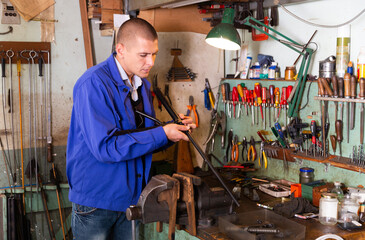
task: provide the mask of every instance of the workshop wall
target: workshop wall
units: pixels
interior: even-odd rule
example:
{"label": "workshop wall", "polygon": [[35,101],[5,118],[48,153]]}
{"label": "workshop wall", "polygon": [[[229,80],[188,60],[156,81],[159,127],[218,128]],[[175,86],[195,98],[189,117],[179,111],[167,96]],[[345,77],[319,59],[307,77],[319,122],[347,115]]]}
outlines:
{"label": "workshop wall", "polygon": [[[72,90],[75,83],[78,78],[86,69],[86,65],[79,5],[78,1],[68,1],[55,4],[55,19],[59,21],[55,23],[55,40],[51,45],[51,68],[52,106],[52,134],[55,154],[54,161],[61,171],[64,181],[66,180],[65,169],[65,155],[67,139],[72,106]],[[29,141],[29,129],[28,125],[29,117],[28,109],[29,89],[29,68],[28,64],[22,64],[21,70],[22,104],[23,137],[24,153],[24,166],[26,167],[29,159],[28,155]],[[20,25],[12,25],[14,29],[12,34],[1,35],[0,41],[24,41],[37,42],[41,41],[41,31],[40,22],[36,21],[25,22],[22,18]],[[16,64],[13,64],[13,102],[15,110],[14,121],[14,130],[16,135],[19,136],[19,112],[18,89],[18,82],[16,74]],[[39,164],[41,172],[48,180],[50,166],[45,159],[39,159]],[[8,186],[8,182],[5,174],[0,174],[0,187]],[[38,80],[38,65],[33,67],[33,72],[34,78]],[[0,24],[0,31],[7,29],[8,25]],[[38,141],[38,152],[42,152],[41,145],[42,141]],[[15,146],[20,149],[20,140],[18,137]],[[20,151],[17,150],[17,158],[20,163]],[[7,122],[10,123],[10,114],[6,114]],[[0,168],[5,169],[3,161],[0,161]],[[0,128],[4,130],[3,121],[0,122]],[[16,52],[12,61],[16,63]],[[7,76],[9,76],[8,65],[6,66]],[[14,148],[9,140],[10,149]],[[38,123],[39,130],[43,123]],[[0,115],[3,116],[2,109],[0,109]],[[1,137],[5,142],[5,136]]]}
{"label": "workshop wall", "polygon": [[[303,23],[289,15],[279,7],[279,26],[275,28],[279,32],[303,44],[309,40],[315,30],[319,30],[312,41],[318,44],[318,50],[313,54],[312,63],[307,73],[318,76],[319,62],[331,55],[336,56],[336,48],[337,28],[321,28],[308,25]],[[363,172],[356,172],[343,169],[324,164],[298,159],[296,163],[289,163],[289,172],[283,172],[283,160],[269,159],[268,169],[261,169],[255,174],[278,178],[283,178],[297,182],[299,181],[299,168],[305,166],[311,167],[315,169],[315,180],[324,179],[328,181],[340,181],[349,186],[365,185]],[[363,1],[359,0],[344,1],[336,0],[321,0],[285,6],[287,9],[308,21],[328,25],[335,25],[349,20],[359,13],[364,7]],[[253,64],[257,59],[257,54],[264,54],[273,56],[275,60],[279,65],[281,69],[281,77],[284,77],[284,73],[285,67],[293,64],[299,54],[276,41],[270,38],[266,41],[254,42],[251,39],[251,34],[246,31],[241,33],[242,39],[249,47],[249,52],[253,59]],[[351,23],[351,39],[350,60],[354,65],[354,70],[356,73],[356,67],[357,57],[361,46],[365,46],[363,39],[365,38],[365,30],[364,26],[365,18],[364,14]],[[350,131],[350,142],[347,144],[346,117],[346,107],[344,110],[344,124],[342,148],[343,156],[348,158],[352,151],[352,147],[359,144],[360,118],[360,104],[356,104],[355,129]],[[310,123],[312,119],[317,121],[320,125],[319,114],[319,101],[312,99],[317,93],[318,89],[316,83],[312,85],[309,93],[310,101],[306,110],[300,112],[300,116],[304,122]],[[250,137],[252,134],[258,141],[260,137],[255,133],[262,128],[254,128],[250,127],[250,118],[245,123],[245,120],[229,120],[227,129],[233,128],[241,133],[240,140],[243,136]],[[282,86],[293,85],[293,82],[277,81],[243,81],[252,90],[255,82],[260,82],[263,87],[267,87],[272,84],[281,88]],[[231,59],[236,57],[236,53],[227,51],[226,64],[226,74],[234,74],[236,70],[234,62],[232,64]],[[329,135],[336,135],[334,127],[335,118],[333,102],[329,102],[329,120],[331,125]],[[302,103],[305,104],[309,83],[307,83]],[[231,88],[236,85],[240,81],[232,81],[226,80],[231,83]],[[223,157],[224,153],[218,150],[217,154]],[[308,46],[315,49],[316,45],[312,44]],[[338,145],[336,155],[339,155]],[[299,68],[300,60],[297,66],[297,71]],[[259,146],[256,147],[259,154]],[[330,153],[333,154],[332,147]]]}

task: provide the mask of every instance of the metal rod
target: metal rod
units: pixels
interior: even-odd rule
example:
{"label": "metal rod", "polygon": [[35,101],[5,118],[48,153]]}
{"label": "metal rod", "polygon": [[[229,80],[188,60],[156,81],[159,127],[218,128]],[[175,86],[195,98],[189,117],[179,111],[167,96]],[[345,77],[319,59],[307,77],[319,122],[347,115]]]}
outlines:
{"label": "metal rod", "polygon": [[[184,133],[185,133],[195,148],[199,153],[203,159],[205,163],[207,163],[210,169],[213,173],[216,176],[223,187],[228,193],[237,206],[239,207],[240,205],[221,177],[207,157],[203,151],[192,136],[189,131],[185,131]],[[155,92],[156,96],[161,102],[169,114],[173,119],[176,124],[181,124],[181,119],[165,98],[160,89],[154,84],[153,85],[154,89],[152,90]]]}

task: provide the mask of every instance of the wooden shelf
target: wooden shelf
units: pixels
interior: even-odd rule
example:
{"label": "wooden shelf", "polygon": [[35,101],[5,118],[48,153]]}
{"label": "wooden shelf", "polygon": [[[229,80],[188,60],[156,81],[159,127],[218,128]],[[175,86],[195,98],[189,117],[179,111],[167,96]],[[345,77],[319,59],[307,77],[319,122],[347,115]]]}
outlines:
{"label": "wooden shelf", "polygon": [[[296,152],[296,150],[291,148],[289,149],[285,149],[277,147],[269,146],[265,146],[265,151],[268,156],[276,159],[283,160],[284,158],[284,154],[283,154],[285,151],[285,156],[287,161],[291,162],[295,162],[298,159],[307,160],[330,165],[336,167],[353,171],[358,172],[364,172],[365,174],[365,165],[362,167],[352,163],[350,158],[342,157],[335,155],[330,155],[327,157],[316,156],[316,157],[309,155],[305,155],[305,153]],[[270,155],[270,150],[275,151],[277,152],[277,156],[274,156]]]}

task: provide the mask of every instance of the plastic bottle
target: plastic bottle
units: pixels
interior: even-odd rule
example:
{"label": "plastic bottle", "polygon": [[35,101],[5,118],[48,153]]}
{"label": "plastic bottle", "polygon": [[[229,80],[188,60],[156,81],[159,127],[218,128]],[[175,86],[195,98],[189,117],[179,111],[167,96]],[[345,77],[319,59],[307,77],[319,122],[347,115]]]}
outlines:
{"label": "plastic bottle", "polygon": [[240,76],[241,79],[247,79],[249,74],[250,66],[251,66],[252,58],[251,56],[247,56],[246,65],[245,69],[243,71]]}
{"label": "plastic bottle", "polygon": [[267,79],[268,78],[268,74],[269,68],[268,70],[267,64],[264,64],[264,65],[260,74],[260,79]]}
{"label": "plastic bottle", "polygon": [[341,188],[341,182],[337,181],[335,181],[334,184],[335,187],[331,190],[331,193],[333,193],[337,194],[337,197],[340,202],[344,196],[344,194]]}
{"label": "plastic bottle", "polygon": [[274,79],[276,78],[275,74],[276,72],[277,64],[276,62],[272,62],[271,66],[269,68],[268,75],[268,79]]}
{"label": "plastic bottle", "polygon": [[365,46],[362,46],[360,49],[359,56],[358,54],[357,61],[357,73],[358,79],[363,78],[365,78]]}
{"label": "plastic bottle", "polygon": [[350,51],[350,25],[346,25],[339,28],[338,29],[337,39],[336,50],[336,75],[339,77],[344,77],[346,70],[350,57],[349,55]]}
{"label": "plastic bottle", "polygon": [[259,62],[255,62],[255,63],[252,67],[252,79],[260,79],[260,76],[261,70]]}

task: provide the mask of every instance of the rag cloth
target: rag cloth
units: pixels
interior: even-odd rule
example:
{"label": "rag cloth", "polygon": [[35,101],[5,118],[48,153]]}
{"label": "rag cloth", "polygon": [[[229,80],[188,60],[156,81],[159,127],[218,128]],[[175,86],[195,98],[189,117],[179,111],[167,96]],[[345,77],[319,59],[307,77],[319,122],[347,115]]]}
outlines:
{"label": "rag cloth", "polygon": [[279,214],[289,218],[293,217],[295,214],[306,213],[318,213],[318,208],[314,207],[308,200],[300,197],[301,198],[294,198],[290,201],[289,202],[281,203],[278,204],[273,207],[273,211]]}

